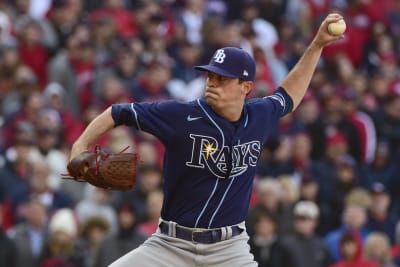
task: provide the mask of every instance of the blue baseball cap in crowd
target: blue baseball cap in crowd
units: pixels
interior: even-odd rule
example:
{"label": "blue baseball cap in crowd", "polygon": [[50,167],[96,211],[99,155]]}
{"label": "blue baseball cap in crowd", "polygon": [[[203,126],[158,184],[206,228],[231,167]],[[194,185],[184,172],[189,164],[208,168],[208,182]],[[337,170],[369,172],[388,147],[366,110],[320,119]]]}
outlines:
{"label": "blue baseball cap in crowd", "polygon": [[216,50],[208,65],[195,66],[194,68],[198,70],[204,71],[208,71],[223,76],[233,78],[238,78],[242,80],[249,81],[254,81],[255,77],[255,68],[256,70],[255,62],[251,55],[243,49],[235,47],[225,47],[220,49]]}

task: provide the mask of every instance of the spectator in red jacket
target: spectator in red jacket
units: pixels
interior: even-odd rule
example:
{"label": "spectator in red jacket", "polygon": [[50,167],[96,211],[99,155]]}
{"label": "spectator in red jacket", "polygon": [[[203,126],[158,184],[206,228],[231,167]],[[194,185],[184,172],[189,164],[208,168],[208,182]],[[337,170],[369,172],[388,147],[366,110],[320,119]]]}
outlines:
{"label": "spectator in red jacket", "polygon": [[42,88],[46,85],[47,81],[47,66],[49,58],[48,52],[46,48],[41,42],[43,37],[41,28],[37,21],[32,19],[28,19],[25,23],[24,27],[21,27],[19,34],[19,52],[21,60],[23,63],[30,67],[35,74],[38,80],[39,84]]}
{"label": "spectator in red jacket", "polygon": [[351,233],[347,232],[341,237],[340,244],[340,251],[342,255],[343,260],[340,261],[335,264],[331,265],[331,267],[379,267],[380,265],[372,261],[365,259],[362,255],[362,246],[361,237],[355,233]]}

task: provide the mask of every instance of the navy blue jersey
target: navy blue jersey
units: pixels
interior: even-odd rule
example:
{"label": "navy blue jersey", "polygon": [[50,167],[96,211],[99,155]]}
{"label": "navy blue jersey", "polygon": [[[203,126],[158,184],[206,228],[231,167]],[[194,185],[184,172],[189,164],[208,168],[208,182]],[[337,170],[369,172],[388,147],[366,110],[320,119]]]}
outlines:
{"label": "navy blue jersey", "polygon": [[116,104],[112,106],[112,115],[116,125],[128,125],[155,135],[165,146],[163,174],[164,180],[164,201],[161,215],[164,220],[173,221],[181,225],[189,227],[214,228],[240,223],[244,220],[247,214],[257,164],[263,145],[271,131],[276,127],[280,117],[291,111],[293,104],[291,99],[283,89],[279,88],[274,94],[268,97],[249,100],[245,104],[240,120],[234,123],[230,122],[213,112],[204,99],[184,103],[173,100],[153,103],[144,103]]}

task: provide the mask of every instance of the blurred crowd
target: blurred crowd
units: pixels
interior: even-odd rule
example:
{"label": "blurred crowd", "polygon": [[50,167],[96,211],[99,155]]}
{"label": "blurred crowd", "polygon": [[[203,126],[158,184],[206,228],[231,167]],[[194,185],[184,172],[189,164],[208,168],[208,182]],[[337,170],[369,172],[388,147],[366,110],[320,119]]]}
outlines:
{"label": "blurred crowd", "polygon": [[0,261],[4,267],[103,267],[140,244],[157,229],[163,197],[162,188],[163,145],[153,136],[123,127],[116,128],[99,141],[100,145],[111,152],[136,149],[140,155],[137,186],[130,192],[112,192],[61,178],[60,174],[65,173],[71,145],[91,120],[112,103],[174,99],[189,101],[202,96],[205,76],[191,66],[206,63],[217,47],[240,46],[254,56],[257,66],[255,86],[249,98],[270,95],[303,53],[320,23],[329,12],[336,11],[345,17],[347,28],[344,39],[325,48],[304,100],[296,111],[283,117],[278,128],[265,144],[259,163],[250,210],[246,221],[250,247],[261,267],[359,267],[400,267],[400,72],[398,68],[400,56],[400,0],[393,0],[136,0],[0,0],[0,226]]}

